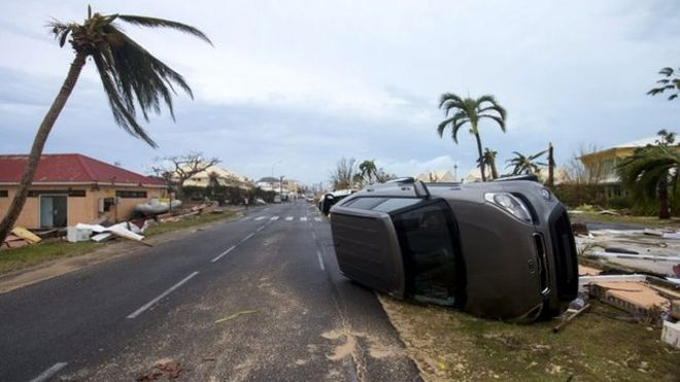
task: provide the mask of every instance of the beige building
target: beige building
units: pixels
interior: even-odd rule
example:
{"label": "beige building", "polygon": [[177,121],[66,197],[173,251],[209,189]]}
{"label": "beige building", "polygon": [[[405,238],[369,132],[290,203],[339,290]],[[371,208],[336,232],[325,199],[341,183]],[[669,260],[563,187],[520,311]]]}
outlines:
{"label": "beige building", "polygon": [[[46,154],[41,157],[27,200],[16,225],[32,229],[72,226],[78,223],[89,223],[103,218],[111,222],[127,220],[132,214],[136,206],[153,198],[162,198],[166,196],[166,186],[163,181],[138,174],[97,160],[80,154]],[[0,155],[0,218],[5,215],[14,196],[27,161],[27,155]]]}
{"label": "beige building", "polygon": [[253,187],[253,183],[246,177],[227,169],[225,169],[216,165],[214,165],[207,168],[207,169],[196,174],[184,182],[184,186],[206,187],[210,185],[211,179],[214,179],[220,186],[226,186],[239,187],[243,189],[248,190]]}

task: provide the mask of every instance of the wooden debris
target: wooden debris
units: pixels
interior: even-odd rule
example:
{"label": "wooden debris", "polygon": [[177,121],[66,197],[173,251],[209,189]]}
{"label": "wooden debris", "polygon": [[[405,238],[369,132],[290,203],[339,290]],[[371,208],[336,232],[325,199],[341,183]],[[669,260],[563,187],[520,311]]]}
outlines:
{"label": "wooden debris", "polygon": [[11,233],[23,239],[29,243],[30,244],[35,244],[41,241],[42,239],[25,228],[17,226],[12,229]]}
{"label": "wooden debris", "polygon": [[639,282],[601,281],[597,281],[590,284],[590,293],[591,295],[608,304],[633,314],[640,315],[645,317],[652,322],[659,322],[661,319],[661,312],[669,311],[670,307],[670,303],[668,299],[662,296],[655,290],[645,283]]}
{"label": "wooden debris", "polygon": [[589,304],[587,304],[575,312],[567,318],[565,319],[553,328],[553,333],[558,333],[560,330],[568,325],[578,316],[589,309],[592,306]]}

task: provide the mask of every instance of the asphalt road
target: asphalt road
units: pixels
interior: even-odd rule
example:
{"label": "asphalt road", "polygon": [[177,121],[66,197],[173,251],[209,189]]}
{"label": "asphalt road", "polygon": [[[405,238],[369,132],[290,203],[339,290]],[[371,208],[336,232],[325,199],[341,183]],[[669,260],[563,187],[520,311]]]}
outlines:
{"label": "asphalt road", "polygon": [[251,209],[244,218],[222,224],[195,234],[14,291],[0,296],[0,381],[133,381],[149,373],[157,363],[177,362],[181,369],[177,381],[420,381],[418,373],[373,293],[349,281],[339,273],[333,250],[329,223],[307,202],[299,202]]}

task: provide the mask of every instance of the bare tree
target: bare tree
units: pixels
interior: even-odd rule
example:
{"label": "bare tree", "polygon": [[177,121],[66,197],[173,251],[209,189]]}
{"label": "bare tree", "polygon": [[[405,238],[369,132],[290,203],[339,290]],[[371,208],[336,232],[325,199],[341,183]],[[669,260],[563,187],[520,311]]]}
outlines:
{"label": "bare tree", "polygon": [[580,158],[587,156],[600,150],[599,146],[592,144],[594,145],[582,145],[565,166],[567,181],[571,183],[580,184],[595,184],[600,182],[605,176],[605,166],[602,161],[594,158],[587,167]]}
{"label": "bare tree", "polygon": [[177,187],[176,191],[179,198],[181,197],[183,184],[189,179],[195,175],[219,163],[219,159],[214,157],[207,159],[199,152],[190,152],[190,153],[162,158],[157,158],[156,161],[160,165],[152,166],[152,170],[156,175],[165,179],[170,184],[175,184]]}
{"label": "bare tree", "polygon": [[355,177],[356,170],[355,166],[356,160],[353,158],[348,158],[342,157],[337,163],[335,169],[331,173],[330,180],[335,190],[347,189],[352,187],[352,183]]}

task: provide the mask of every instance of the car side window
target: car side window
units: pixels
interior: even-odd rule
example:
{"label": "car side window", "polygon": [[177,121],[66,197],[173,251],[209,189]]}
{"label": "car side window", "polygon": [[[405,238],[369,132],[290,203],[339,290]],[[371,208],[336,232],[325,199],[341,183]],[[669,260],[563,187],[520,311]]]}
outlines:
{"label": "car side window", "polygon": [[454,305],[456,293],[456,266],[457,258],[455,240],[453,219],[447,205],[443,202],[428,204],[393,215],[393,221],[398,234],[404,260],[407,282],[411,293],[415,299],[427,302],[435,302],[439,304]]}

